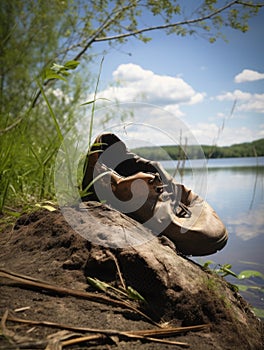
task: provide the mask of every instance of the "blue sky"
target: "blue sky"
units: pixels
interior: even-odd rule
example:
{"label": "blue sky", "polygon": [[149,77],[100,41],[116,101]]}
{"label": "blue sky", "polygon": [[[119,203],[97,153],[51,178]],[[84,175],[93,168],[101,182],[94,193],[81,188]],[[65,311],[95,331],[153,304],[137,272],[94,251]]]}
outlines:
{"label": "blue sky", "polygon": [[[264,8],[258,15],[249,21],[250,31],[243,33],[230,29],[225,30],[228,43],[219,38],[214,44],[210,44],[205,38],[197,36],[193,37],[181,37],[173,35],[167,35],[161,31],[151,32],[152,41],[145,44],[132,37],[126,44],[115,46],[104,56],[104,60],[99,87],[98,96],[107,98],[111,101],[147,103],[157,107],[156,114],[149,108],[149,118],[146,118],[146,109],[134,111],[136,122],[149,123],[163,129],[165,133],[174,135],[179,134],[179,126],[182,122],[200,144],[208,144],[227,145],[255,140],[264,137],[264,44],[263,40],[264,26]],[[108,47],[103,43],[97,43],[94,49],[98,54]],[[99,54],[93,67],[94,73],[98,72],[99,63],[103,55]],[[143,15],[142,21],[152,25],[151,17]],[[173,143],[168,139],[161,137],[161,144]],[[158,108],[162,109],[161,114],[157,112]],[[125,122],[130,121],[129,116]]]}

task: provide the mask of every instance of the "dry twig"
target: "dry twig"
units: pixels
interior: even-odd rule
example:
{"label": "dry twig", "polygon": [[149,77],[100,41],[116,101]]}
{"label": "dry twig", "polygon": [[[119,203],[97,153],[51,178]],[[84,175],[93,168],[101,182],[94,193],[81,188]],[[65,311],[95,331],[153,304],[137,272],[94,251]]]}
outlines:
{"label": "dry twig", "polygon": [[169,337],[184,333],[191,331],[199,331],[204,330],[209,328],[211,326],[208,324],[201,325],[182,327],[171,327],[164,329],[153,329],[134,331],[122,331],[107,329],[98,329],[94,328],[73,326],[64,324],[46,321],[38,321],[18,318],[11,315],[7,317],[9,321],[32,325],[37,326],[43,326],[48,327],[59,328],[65,330],[78,332],[85,333],[93,333],[93,336],[89,335],[85,335],[74,339],[69,340],[65,340],[60,344],[63,346],[71,345],[93,340],[100,340],[106,337],[111,337],[116,336],[123,339],[130,340],[147,340],[152,342],[156,342],[165,344],[176,345],[184,347],[190,346],[187,343],[175,341],[170,341],[166,339],[156,339],[159,337]]}
{"label": "dry twig", "polygon": [[43,290],[55,293],[60,295],[67,296],[72,296],[90,300],[97,302],[115,305],[120,307],[125,308],[137,313],[156,326],[161,327],[161,326],[140,310],[138,309],[130,303],[125,301],[117,300],[111,298],[104,295],[101,295],[68,288],[54,285],[41,280],[30,277],[6,270],[7,269],[0,268],[0,277],[7,278],[12,280],[22,285],[31,287],[43,291]]}

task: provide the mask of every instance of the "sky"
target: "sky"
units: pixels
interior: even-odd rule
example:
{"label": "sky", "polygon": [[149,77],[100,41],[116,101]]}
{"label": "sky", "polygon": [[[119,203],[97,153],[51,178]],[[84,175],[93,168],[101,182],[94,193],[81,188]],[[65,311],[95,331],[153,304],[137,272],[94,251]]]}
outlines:
{"label": "sky", "polygon": [[[97,43],[94,52],[98,54],[93,67],[93,72],[98,75],[99,63],[104,55],[97,97],[108,99],[105,106],[110,106],[113,102],[117,101],[123,104],[126,112],[129,108],[133,108],[133,116],[126,116],[124,123],[135,126],[127,129],[131,137],[139,140],[143,139],[155,144],[171,144],[178,143],[180,136],[188,139],[188,144],[195,143],[213,145],[226,146],[237,143],[253,141],[264,137],[264,9],[249,21],[250,30],[245,33],[228,28],[225,32],[228,42],[221,39],[212,44],[202,36],[191,36],[181,37],[174,35],[167,35],[161,31],[155,31],[148,34],[153,38],[146,44],[134,38],[130,38],[126,44],[114,46],[105,54],[101,54],[108,46],[104,43]],[[142,22],[152,25],[153,21],[149,15],[143,14]],[[118,107],[113,113],[121,113]],[[119,129],[114,127],[114,131]]]}

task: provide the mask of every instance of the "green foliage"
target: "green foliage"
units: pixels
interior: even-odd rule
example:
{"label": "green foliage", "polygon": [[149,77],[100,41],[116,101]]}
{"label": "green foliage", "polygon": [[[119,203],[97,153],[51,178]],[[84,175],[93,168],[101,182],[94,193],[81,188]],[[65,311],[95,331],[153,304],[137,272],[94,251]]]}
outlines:
{"label": "green foliage", "polygon": [[88,283],[96,289],[115,296],[118,299],[124,300],[129,299],[137,301],[144,304],[148,304],[147,303],[144,297],[138,292],[130,286],[129,285],[126,289],[113,287],[112,285],[102,281],[96,278],[87,277],[87,279]]}
{"label": "green foliage", "polygon": [[[238,278],[238,275],[236,274],[231,270],[232,266],[231,264],[216,264],[212,261],[211,260],[207,261],[203,264],[203,268],[209,270],[210,270],[216,273],[222,277],[225,277],[229,275],[234,277],[237,278]],[[210,268],[210,265],[214,264],[215,264],[214,268]]]}
{"label": "green foliage", "polygon": [[101,291],[106,292],[108,288],[112,288],[110,287],[112,286],[107,283],[99,280],[100,279],[88,277],[87,278],[88,283],[96,289]]}
{"label": "green foliage", "polygon": [[[198,146],[186,145],[186,154],[188,158],[193,159],[199,159],[204,157],[209,158],[220,158],[243,157],[247,157],[264,156],[264,139],[260,139],[249,143],[233,144],[235,145],[221,147],[215,146],[210,146],[206,145]],[[182,147],[176,146],[164,146],[160,147],[147,147],[137,148],[132,151],[148,159],[155,160],[167,160],[171,159],[176,160],[183,159],[181,151]]]}
{"label": "green foliage", "polygon": [[206,157],[209,158],[218,158],[241,157],[245,157],[264,156],[264,139],[260,139],[252,142],[247,143],[235,144],[231,146],[220,147],[212,146],[202,146],[203,149]]}
{"label": "green foliage", "polygon": [[[245,270],[241,271],[238,275],[231,271],[232,265],[230,264],[222,264],[224,265],[218,264],[214,264],[216,263],[211,260],[207,260],[209,261],[204,262],[202,266],[204,269],[208,269],[218,274],[223,277],[230,275],[238,279],[248,279],[254,277],[258,277],[264,280],[264,274],[258,271],[254,270]],[[210,265],[214,265],[214,267],[210,269]]]}
{"label": "green foliage", "polygon": [[[213,261],[209,260],[202,264],[203,269],[210,271],[219,275],[223,277],[229,276],[234,277],[239,280],[246,280],[246,283],[242,284],[238,283],[232,284],[230,282],[230,287],[237,292],[244,292],[251,291],[263,294],[264,293],[264,289],[263,285],[257,285],[255,282],[252,286],[252,282],[256,277],[264,281],[264,274],[258,271],[254,270],[243,270],[238,274],[234,273],[231,269],[232,268],[231,264],[225,264],[223,265],[219,264],[215,264]],[[213,282],[209,279],[209,283],[208,287],[213,288],[215,284],[212,285]],[[256,309],[258,315],[263,315],[263,310]],[[211,268],[210,265],[215,265]],[[260,316],[258,317],[264,317]]]}
{"label": "green foliage", "polygon": [[239,291],[245,292],[249,290],[251,290],[259,292],[264,293],[264,287],[251,285],[237,284],[235,285],[238,287]]}
{"label": "green foliage", "polygon": [[259,271],[253,270],[244,270],[240,272],[238,276],[239,279],[248,279],[252,277],[258,277],[262,279],[264,279],[264,274],[260,273]]}
{"label": "green foliage", "polygon": [[239,277],[231,270],[232,266],[231,264],[225,264],[221,265],[217,265],[220,266],[215,270],[216,274],[217,272],[220,276],[225,277],[229,275],[237,278]]}
{"label": "green foliage", "polygon": [[[44,198],[53,198],[53,174],[54,160],[59,147],[63,139],[63,130],[56,116],[49,100],[44,92],[42,84],[38,83],[41,92],[43,96],[52,119],[36,120],[44,123],[48,120],[48,124],[46,128],[41,127],[40,130],[34,129],[35,121],[31,123],[30,117],[35,116],[34,111],[31,104],[23,115],[25,119],[20,121],[19,125],[10,131],[3,130],[3,135],[0,141],[0,186],[5,189],[0,194],[0,213],[2,210],[7,198],[11,204],[14,200],[16,206],[24,204],[28,202],[41,200]],[[51,79],[60,79],[60,74],[64,74],[63,70],[68,71],[76,67],[78,63],[71,61],[60,67],[60,71]],[[43,76],[50,78],[49,74],[44,72]],[[43,138],[43,133],[47,135],[47,139]]]}
{"label": "green foliage", "polygon": [[45,80],[56,79],[60,79],[64,81],[67,81],[67,79],[65,79],[65,75],[67,77],[70,75],[69,70],[76,69],[80,62],[73,60],[67,62],[63,65],[61,65],[54,63],[53,64],[50,68],[44,69],[44,71],[42,75],[42,78],[45,82]]}

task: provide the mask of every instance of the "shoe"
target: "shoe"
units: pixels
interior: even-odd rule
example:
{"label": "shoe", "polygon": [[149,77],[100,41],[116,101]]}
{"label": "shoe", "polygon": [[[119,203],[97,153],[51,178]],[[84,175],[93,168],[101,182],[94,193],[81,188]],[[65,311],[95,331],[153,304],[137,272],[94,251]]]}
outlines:
{"label": "shoe", "polygon": [[85,162],[82,186],[83,193],[82,197],[83,201],[91,200],[104,201],[120,211],[131,217],[150,229],[157,236],[165,235],[176,245],[177,251],[185,255],[200,256],[213,254],[222,249],[227,244],[228,236],[226,228],[216,213],[206,201],[185,186],[176,182],[174,178],[164,169],[160,163],[142,158],[128,150],[125,145],[115,134],[105,133],[97,137],[88,154]]}

